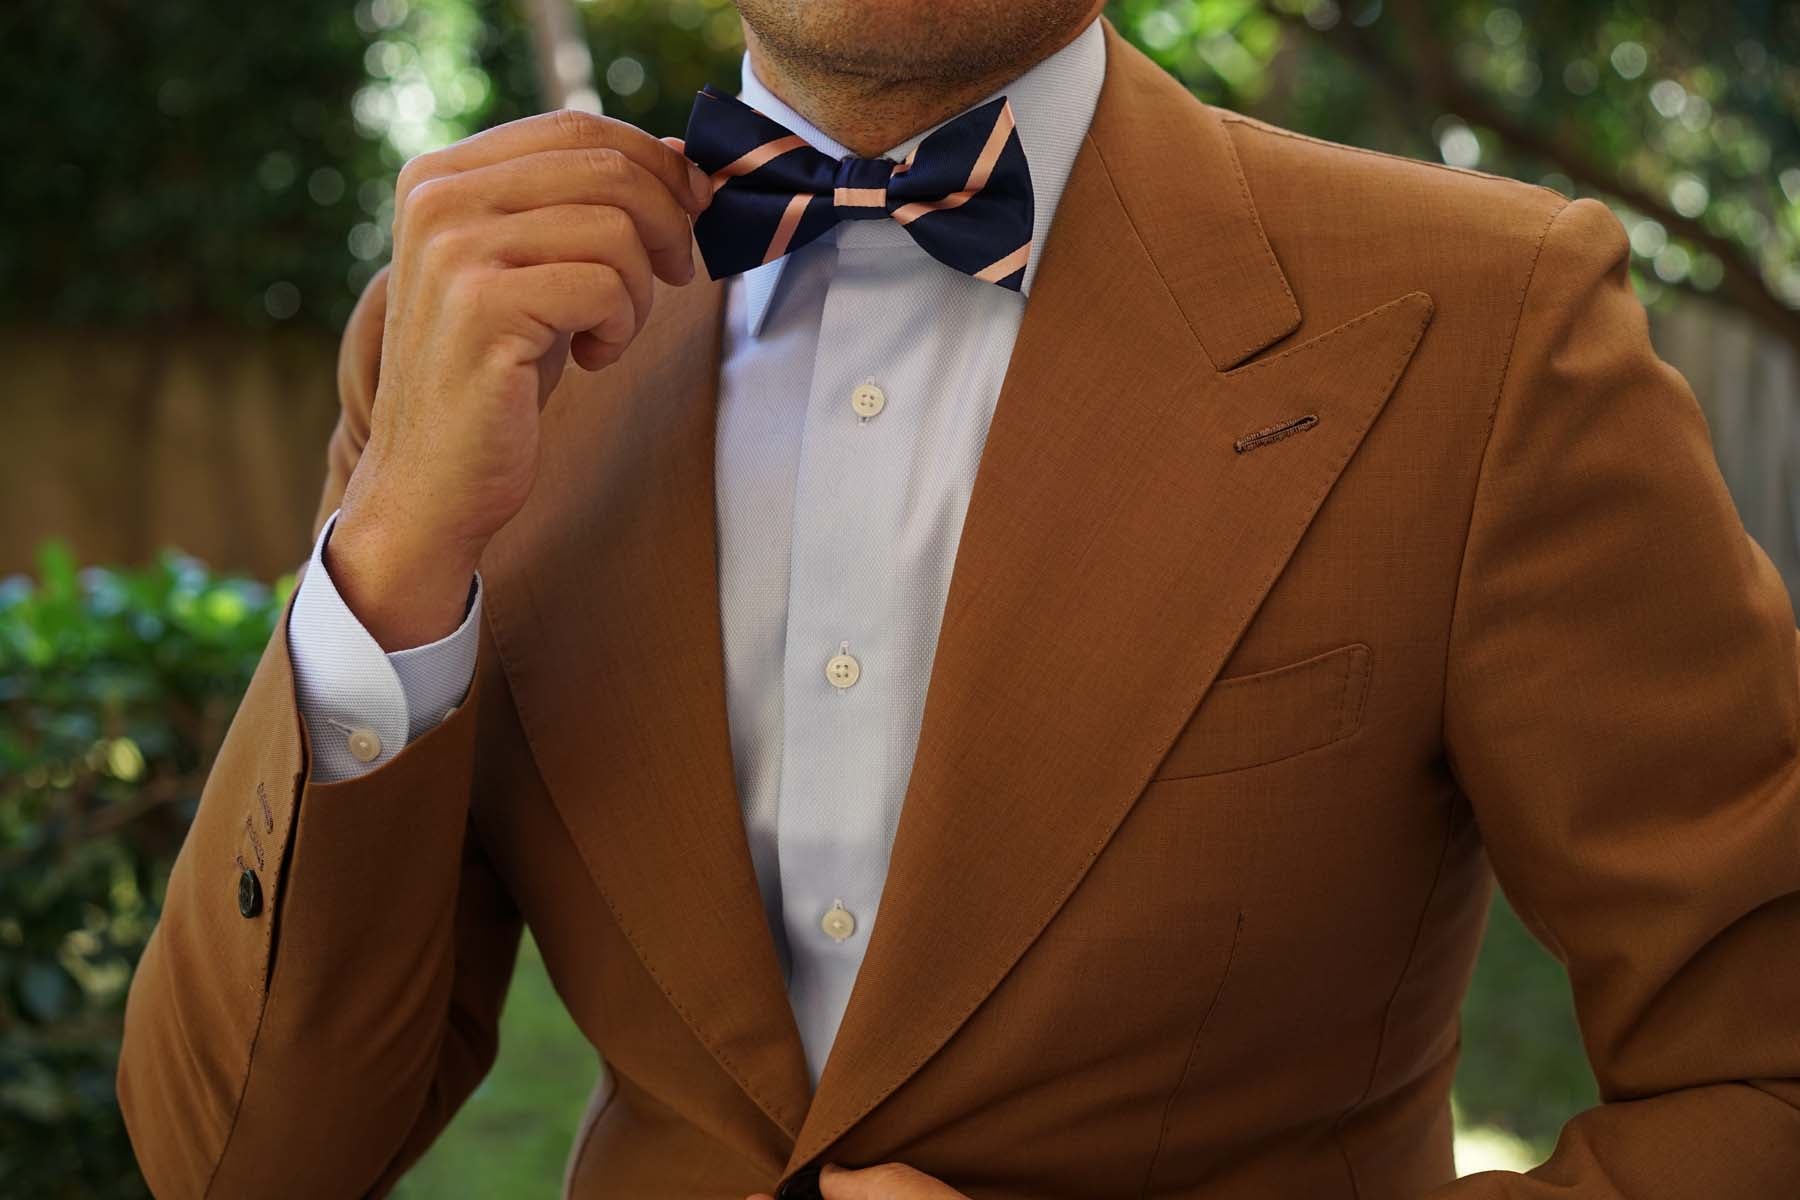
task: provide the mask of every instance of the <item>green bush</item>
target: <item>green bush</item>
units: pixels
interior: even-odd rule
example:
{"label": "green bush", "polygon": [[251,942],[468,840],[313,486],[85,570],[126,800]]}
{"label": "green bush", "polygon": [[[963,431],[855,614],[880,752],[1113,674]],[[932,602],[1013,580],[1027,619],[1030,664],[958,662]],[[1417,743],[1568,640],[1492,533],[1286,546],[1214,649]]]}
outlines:
{"label": "green bush", "polygon": [[113,1097],[114,1075],[126,985],[160,909],[170,867],[197,804],[208,767],[291,587],[218,577],[191,559],[168,553],[148,570],[76,570],[67,552],[53,543],[40,555],[40,579],[0,581],[0,1195],[49,1199],[145,1196]]}

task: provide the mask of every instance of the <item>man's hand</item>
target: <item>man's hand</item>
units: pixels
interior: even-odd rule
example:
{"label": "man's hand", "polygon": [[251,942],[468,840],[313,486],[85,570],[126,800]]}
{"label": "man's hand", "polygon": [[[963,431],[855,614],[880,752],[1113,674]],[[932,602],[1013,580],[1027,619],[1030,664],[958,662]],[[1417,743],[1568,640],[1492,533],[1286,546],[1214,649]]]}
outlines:
{"label": "man's hand", "polygon": [[614,362],[646,323],[655,277],[679,286],[694,278],[690,220],[711,201],[705,176],[674,147],[624,122],[562,109],[503,124],[407,162],[398,179],[378,385],[367,444],[347,487],[325,561],[339,592],[380,644],[389,651],[436,640],[460,624],[472,573],[485,543],[525,504],[538,466],[538,414],[571,359],[590,372]]}
{"label": "man's hand", "polygon": [[[898,1163],[887,1163],[853,1171],[830,1163],[823,1165],[819,1178],[820,1188],[824,1200],[969,1200],[964,1194],[908,1166]],[[768,1193],[752,1195],[746,1200],[774,1200]]]}

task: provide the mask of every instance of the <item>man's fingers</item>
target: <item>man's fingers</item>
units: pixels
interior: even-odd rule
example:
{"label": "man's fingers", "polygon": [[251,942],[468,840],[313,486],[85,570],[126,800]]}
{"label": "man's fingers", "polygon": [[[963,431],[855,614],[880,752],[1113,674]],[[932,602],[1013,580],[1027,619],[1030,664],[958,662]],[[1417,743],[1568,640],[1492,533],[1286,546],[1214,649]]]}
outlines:
{"label": "man's fingers", "polygon": [[631,159],[604,151],[547,151],[514,159],[471,175],[468,182],[496,207],[509,212],[562,204],[610,205],[628,213],[660,276],[672,283],[684,283],[693,275],[692,234],[688,216],[676,199],[653,175]]}
{"label": "man's fingers", "polygon": [[[819,1178],[820,1192],[825,1200],[969,1200],[962,1193],[917,1170],[899,1163],[888,1163],[853,1171],[827,1162],[822,1168]],[[775,1200],[768,1193],[750,1195],[744,1200]]]}
{"label": "man's fingers", "polygon": [[402,211],[413,188],[424,181],[493,164],[523,155],[552,150],[616,150],[653,174],[693,212],[699,212],[711,198],[704,175],[678,151],[639,128],[618,120],[568,108],[517,119],[489,128],[436,151],[418,155],[403,167],[396,189],[396,212]]}
{"label": "man's fingers", "polygon": [[[714,182],[703,171],[700,167],[689,160],[693,180],[697,191],[703,196],[705,203],[709,204],[716,188]],[[666,136],[658,139],[685,158],[685,138],[673,136]]]}
{"label": "man's fingers", "polygon": [[825,1163],[818,1178],[823,1200],[968,1200],[963,1194],[918,1170],[900,1163],[886,1163],[862,1169],[852,1170]]}
{"label": "man's fingers", "polygon": [[508,269],[487,278],[474,302],[483,306],[484,318],[502,327],[516,325],[521,314],[532,326],[514,331],[541,354],[558,333],[590,333],[601,342],[622,349],[635,334],[639,324],[638,311],[623,271],[609,264],[560,262]]}
{"label": "man's fingers", "polygon": [[479,254],[484,261],[503,266],[520,266],[559,261],[617,262],[623,256],[632,264],[643,262],[646,275],[652,272],[671,284],[682,285],[693,278],[694,268],[689,242],[659,249],[641,239],[641,228],[626,209],[602,205],[560,204],[528,212],[505,214],[459,227],[452,240],[467,239],[461,253]]}
{"label": "man's fingers", "polygon": [[673,283],[685,283],[692,274],[691,226],[678,202],[654,175],[626,156],[610,150],[550,150],[531,154],[426,182],[415,188],[408,212],[396,216],[397,243],[405,244],[486,211],[520,214],[562,205],[608,206],[626,211],[662,277]]}
{"label": "man's fingers", "polygon": [[[513,214],[452,227],[420,248],[423,269],[432,277],[457,281],[450,288],[476,290],[492,315],[504,315],[494,310],[516,300],[519,311],[538,317],[529,281],[548,279],[576,284],[585,279],[603,279],[608,296],[612,293],[611,275],[624,287],[634,319],[626,337],[636,336],[648,314],[653,294],[653,266],[645,248],[635,236],[629,216],[620,209],[590,206],[559,206],[550,210]],[[540,323],[563,332],[579,332],[597,323],[573,324],[575,317],[551,319],[548,309]],[[537,268],[597,266],[607,268],[603,273],[572,271],[557,273]],[[569,299],[579,314],[579,296]]]}

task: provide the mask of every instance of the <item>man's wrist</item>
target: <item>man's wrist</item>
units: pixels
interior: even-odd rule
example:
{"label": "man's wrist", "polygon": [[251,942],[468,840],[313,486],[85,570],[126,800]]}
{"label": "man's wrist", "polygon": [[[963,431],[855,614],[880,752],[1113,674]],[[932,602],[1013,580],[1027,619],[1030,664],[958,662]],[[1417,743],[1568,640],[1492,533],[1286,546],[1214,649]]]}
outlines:
{"label": "man's wrist", "polygon": [[352,521],[349,514],[340,515],[323,550],[323,563],[345,604],[384,651],[390,653],[436,642],[454,632],[466,618],[476,567],[474,554],[430,546],[412,539],[397,539]]}

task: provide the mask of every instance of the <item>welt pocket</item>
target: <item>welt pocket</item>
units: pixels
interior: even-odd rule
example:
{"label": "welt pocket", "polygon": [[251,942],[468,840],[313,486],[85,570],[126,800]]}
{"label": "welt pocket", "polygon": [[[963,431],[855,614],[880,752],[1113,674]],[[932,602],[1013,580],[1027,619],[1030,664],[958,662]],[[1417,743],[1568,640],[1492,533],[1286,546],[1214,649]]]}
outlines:
{"label": "welt pocket", "polygon": [[1334,648],[1293,663],[1250,673],[1216,679],[1164,758],[1152,780],[1167,780],[1230,771],[1277,761],[1346,738],[1359,727],[1370,674],[1370,647],[1360,642]]}

